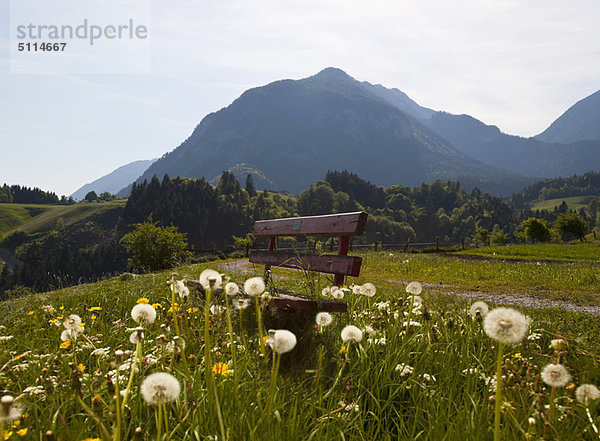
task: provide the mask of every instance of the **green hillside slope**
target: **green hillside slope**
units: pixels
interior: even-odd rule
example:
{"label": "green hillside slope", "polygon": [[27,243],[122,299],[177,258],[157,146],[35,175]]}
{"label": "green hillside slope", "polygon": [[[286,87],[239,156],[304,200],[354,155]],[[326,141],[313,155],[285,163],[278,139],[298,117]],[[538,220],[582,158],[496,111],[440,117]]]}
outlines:
{"label": "green hillside slope", "polygon": [[17,230],[33,233],[45,232],[55,228],[61,218],[64,226],[70,225],[89,216],[95,215],[116,208],[125,207],[126,200],[119,200],[106,203],[96,204],[54,205],[28,204],[0,204],[0,239]]}

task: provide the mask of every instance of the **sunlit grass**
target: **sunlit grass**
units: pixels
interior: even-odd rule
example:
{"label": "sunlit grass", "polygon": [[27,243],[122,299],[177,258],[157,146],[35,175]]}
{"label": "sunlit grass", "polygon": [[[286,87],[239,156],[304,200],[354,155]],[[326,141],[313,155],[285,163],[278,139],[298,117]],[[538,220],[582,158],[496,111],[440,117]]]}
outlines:
{"label": "sunlit grass", "polygon": [[[238,321],[239,313],[232,314],[233,326],[229,328],[225,313],[210,316],[210,348],[205,348],[205,322],[202,296],[193,289],[188,299],[171,308],[170,272],[136,276],[126,275],[109,280],[3,302],[0,318],[0,336],[13,336],[0,341],[0,385],[24,403],[27,416],[20,418],[18,427],[10,427],[11,439],[19,439],[16,430],[28,429],[24,439],[42,439],[47,431],[53,431],[55,439],[76,441],[101,437],[99,426],[76,398],[77,378],[81,379],[81,399],[112,434],[115,422],[111,415],[112,393],[106,374],[114,368],[115,350],[136,351],[129,338],[136,325],[129,314],[134,304],[144,300],[156,305],[157,321],[144,327],[143,363],[133,378],[131,391],[121,419],[120,439],[156,439],[158,427],[173,440],[213,440],[222,438],[217,414],[206,382],[205,349],[209,349],[212,373],[221,408],[226,437],[231,440],[327,440],[334,439],[357,440],[484,440],[493,438],[493,390],[487,382],[495,374],[494,344],[482,331],[481,323],[470,318],[466,303],[425,286],[423,308],[411,312],[411,321],[419,322],[404,332],[409,306],[403,284],[385,280],[430,281],[466,268],[473,263],[441,256],[396,254],[365,252],[361,280],[375,282],[378,291],[372,299],[346,292],[348,314],[334,314],[333,323],[319,333],[313,317],[265,317],[266,326],[290,329],[299,339],[293,351],[282,355],[279,375],[273,383],[271,352],[262,357],[257,337],[253,305],[243,311],[243,327]],[[600,382],[599,340],[600,324],[597,318],[550,309],[523,311],[533,319],[528,339],[515,346],[507,346],[504,355],[505,382],[502,439],[594,439],[584,408],[574,400],[575,385]],[[573,376],[573,386],[557,390],[555,420],[548,412],[550,390],[538,378],[542,367],[557,357],[549,342],[558,337],[566,339],[569,346],[560,359]],[[143,379],[153,372],[169,372],[182,384],[178,399],[159,412],[144,402],[138,390]],[[70,314],[79,314],[85,324],[84,339],[61,350],[62,319]],[[279,269],[274,273],[291,277],[277,283],[282,287],[312,287],[315,292],[326,285],[324,277]],[[342,351],[341,329],[349,323],[363,330],[363,340]],[[160,344],[174,342],[174,311],[185,347],[184,353]],[[216,263],[177,268],[178,277],[197,278],[202,270]],[[486,282],[496,288],[504,285],[502,268]],[[262,267],[245,275],[235,275],[233,280],[241,284],[246,278],[261,274]],[[465,286],[477,276],[460,274],[456,280]],[[232,360],[230,329],[234,330],[236,362]],[[91,354],[102,347],[107,350],[107,359]],[[529,271],[529,264],[519,263],[511,269]],[[521,283],[531,289],[537,283],[524,278]],[[214,295],[215,302],[224,306],[224,298]],[[592,414],[597,421],[597,404],[592,405]],[[125,367],[123,388],[130,377]],[[336,385],[335,379],[342,368],[342,377]],[[154,415],[163,415],[159,426]],[[322,366],[317,362],[322,351]]]}

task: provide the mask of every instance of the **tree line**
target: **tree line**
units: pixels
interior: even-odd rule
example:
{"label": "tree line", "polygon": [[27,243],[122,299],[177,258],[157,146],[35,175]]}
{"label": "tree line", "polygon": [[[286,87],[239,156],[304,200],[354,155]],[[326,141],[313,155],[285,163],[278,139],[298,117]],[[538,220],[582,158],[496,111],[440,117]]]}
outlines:
{"label": "tree line", "polygon": [[[49,233],[32,235],[20,232],[6,238],[0,245],[11,250],[24,264],[15,272],[4,268],[0,274],[0,293],[18,285],[24,285],[40,291],[70,285],[135,268],[135,259],[128,261],[134,252],[138,237],[130,234],[144,226],[146,235],[167,228],[172,234],[167,239],[187,244],[188,251],[220,251],[235,244],[246,251],[253,245],[252,226],[255,220],[363,210],[370,214],[364,235],[354,239],[353,243],[371,243],[380,242],[401,245],[408,242],[482,243],[501,243],[532,240],[560,240],[561,236],[582,238],[591,223],[586,213],[574,213],[564,204],[552,210],[533,210],[528,206],[516,208],[506,201],[475,189],[469,193],[457,181],[439,181],[414,187],[397,185],[386,188],[376,186],[347,171],[329,171],[324,179],[317,182],[297,196],[256,190],[251,175],[247,177],[244,189],[232,173],[224,171],[214,187],[204,179],[172,178],[166,175],[160,180],[156,177],[133,186],[125,207],[65,227],[60,225]],[[158,267],[153,263],[138,266],[140,270]]]}

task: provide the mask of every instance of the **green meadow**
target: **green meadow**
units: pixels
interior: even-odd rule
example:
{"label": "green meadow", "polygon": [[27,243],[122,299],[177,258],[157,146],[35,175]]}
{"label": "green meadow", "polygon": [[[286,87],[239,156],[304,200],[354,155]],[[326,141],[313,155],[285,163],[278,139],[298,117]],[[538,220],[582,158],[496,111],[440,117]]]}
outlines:
{"label": "green meadow", "polygon": [[0,238],[18,230],[30,233],[46,232],[56,228],[61,221],[64,226],[68,226],[89,216],[99,214],[105,211],[125,206],[125,200],[119,200],[106,203],[98,204],[84,204],[82,203],[71,205],[29,204],[0,204]]}
{"label": "green meadow", "polygon": [[[230,297],[215,291],[207,305],[205,295],[188,282],[190,293],[182,297],[170,288],[171,272],[121,276],[105,281],[4,301],[0,318],[0,386],[16,399],[17,419],[5,422],[0,429],[6,439],[45,439],[76,440],[393,440],[494,440],[496,361],[501,360],[503,403],[501,407],[499,433],[504,440],[598,440],[598,401],[578,402],[576,392],[581,384],[600,384],[600,318],[558,309],[518,309],[529,318],[525,339],[514,344],[500,345],[485,334],[482,320],[470,316],[468,302],[446,294],[462,290],[522,294],[566,299],[575,303],[598,305],[598,266],[591,258],[575,262],[548,262],[542,254],[532,261],[512,261],[447,255],[364,252],[360,278],[349,281],[357,284],[374,283],[378,291],[371,297],[344,290],[348,313],[336,313],[330,326],[317,326],[314,315],[291,314],[270,310],[260,298],[240,294]],[[332,299],[324,290],[330,283],[320,274],[275,269],[275,282],[266,289],[291,289],[317,299]],[[286,329],[294,333],[298,342],[291,351],[278,356],[258,338],[257,304],[264,329]],[[147,378],[154,373],[169,373],[179,385],[178,395],[167,383],[158,386],[165,401],[147,403]],[[562,387],[550,387],[540,376],[545,366],[558,362],[565,366],[571,378]],[[177,279],[198,279],[204,268],[222,269],[223,261],[175,268]],[[153,323],[136,323],[130,314],[134,305],[149,302],[157,316]],[[262,275],[262,268],[240,265],[227,275],[241,287],[247,278]],[[342,329],[351,324],[363,331],[361,341],[342,341]],[[65,339],[63,322],[76,313],[82,324]],[[420,297],[411,297],[404,289],[411,280],[424,284]],[[237,310],[232,304],[248,298],[251,306]],[[552,340],[563,339],[559,349],[552,348]]]}

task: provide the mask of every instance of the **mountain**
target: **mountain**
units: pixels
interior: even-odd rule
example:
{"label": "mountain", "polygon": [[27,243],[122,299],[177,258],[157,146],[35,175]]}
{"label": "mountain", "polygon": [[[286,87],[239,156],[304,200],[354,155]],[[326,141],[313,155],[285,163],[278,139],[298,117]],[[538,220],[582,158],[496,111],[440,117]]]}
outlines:
{"label": "mountain", "polygon": [[155,158],[150,160],[141,160],[129,163],[116,169],[112,172],[90,183],[86,184],[76,191],[70,196],[77,200],[82,200],[89,191],[94,191],[98,194],[105,192],[115,194],[124,187],[137,179],[152,164],[157,160]]}
{"label": "mountain", "polygon": [[[397,89],[387,89],[382,86],[373,86],[368,83],[362,84],[370,90],[376,89],[378,96],[390,104],[412,116],[466,154],[480,161],[521,175],[548,178],[581,174],[594,169],[600,171],[600,94],[595,94],[582,101],[590,100],[576,112],[582,122],[579,134],[566,144],[553,140],[546,142],[539,138],[526,138],[505,134],[497,126],[487,125],[469,115],[456,115],[441,111],[433,111],[417,104]],[[594,99],[597,103],[594,119],[585,115],[584,109],[591,110]],[[593,133],[593,128],[598,134],[585,140],[584,133]],[[576,118],[572,118],[573,134],[576,130]],[[584,128],[589,126],[590,130],[586,132]]]}
{"label": "mountain", "polygon": [[[437,179],[458,179],[479,184],[482,189],[489,180],[506,184],[520,178],[516,175],[483,163],[464,153],[423,123],[430,111],[419,106],[399,91],[394,92],[394,101],[382,98],[381,94],[387,94],[381,86],[364,85],[337,68],[327,68],[316,75],[299,80],[282,80],[246,91],[229,106],[206,116],[182,144],[153,163],[137,181],[149,180],[154,176],[214,177],[225,170],[254,170],[255,183],[262,178],[273,188],[298,193],[325,176],[328,170],[349,170],[378,185],[417,185]],[[401,109],[401,105],[411,106],[411,113]]]}
{"label": "mountain", "polygon": [[600,141],[600,90],[581,100],[575,104],[556,120],[543,132],[535,137],[539,140],[545,142],[570,143],[578,141],[593,140]]}

